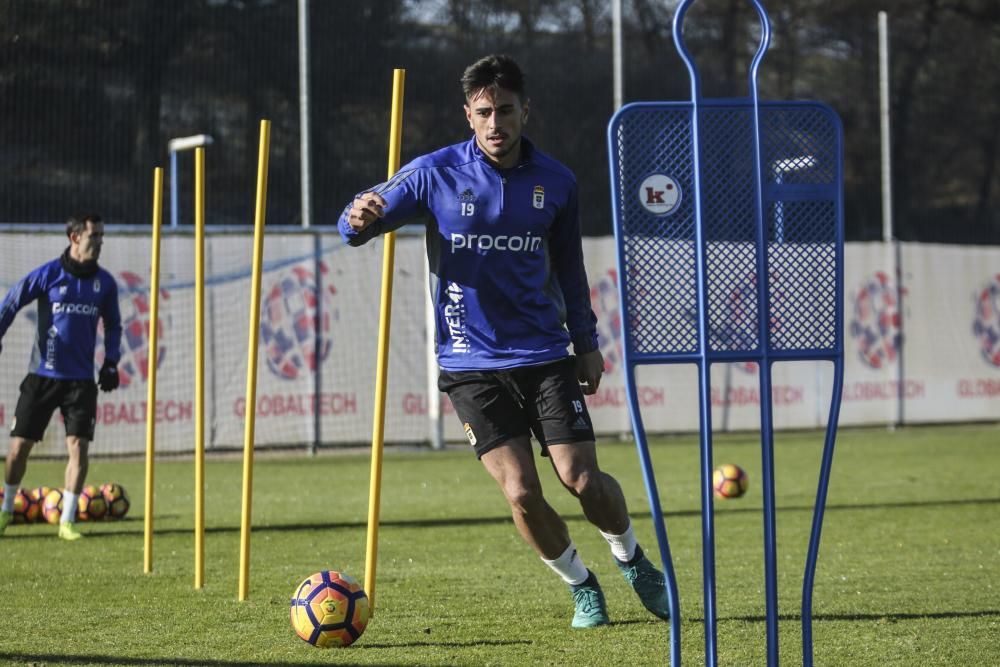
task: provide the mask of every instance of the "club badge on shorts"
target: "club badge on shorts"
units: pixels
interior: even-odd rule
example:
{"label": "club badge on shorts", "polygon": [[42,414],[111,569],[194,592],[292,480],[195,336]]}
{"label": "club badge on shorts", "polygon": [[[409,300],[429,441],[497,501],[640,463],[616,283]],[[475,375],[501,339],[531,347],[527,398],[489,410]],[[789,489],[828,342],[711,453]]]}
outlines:
{"label": "club badge on shorts", "polygon": [[477,444],[477,440],[472,428],[469,423],[464,423],[464,427],[465,433],[470,443],[470,445],[474,446]]}
{"label": "club badge on shorts", "polygon": [[543,209],[545,204],[544,191],[544,187],[540,185],[536,185],[533,190],[533,207],[537,209]]}

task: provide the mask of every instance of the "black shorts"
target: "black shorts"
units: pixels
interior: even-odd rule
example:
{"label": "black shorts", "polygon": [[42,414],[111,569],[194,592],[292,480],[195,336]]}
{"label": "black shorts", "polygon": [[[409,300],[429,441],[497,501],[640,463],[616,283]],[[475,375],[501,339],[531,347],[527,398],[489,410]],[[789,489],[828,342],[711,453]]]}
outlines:
{"label": "black shorts", "polygon": [[88,440],[93,440],[97,406],[97,386],[93,380],[60,380],[29,373],[22,382],[11,431],[11,437],[18,437],[33,441],[41,441],[55,408],[60,409],[65,425],[66,435],[79,437]]}
{"label": "black shorts", "polygon": [[582,391],[576,376],[574,356],[541,365],[494,371],[440,371],[438,382],[439,390],[448,394],[466,434],[478,457],[506,441],[533,434],[542,447],[542,454],[547,455],[547,445],[595,441],[594,432]]}

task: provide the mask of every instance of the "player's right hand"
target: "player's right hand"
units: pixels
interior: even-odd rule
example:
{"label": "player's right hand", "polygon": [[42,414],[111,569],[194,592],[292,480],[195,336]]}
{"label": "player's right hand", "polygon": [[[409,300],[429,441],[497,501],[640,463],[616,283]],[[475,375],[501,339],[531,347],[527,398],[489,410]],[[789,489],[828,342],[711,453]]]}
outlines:
{"label": "player's right hand", "polygon": [[386,202],[382,196],[374,192],[367,192],[358,196],[353,202],[348,214],[348,222],[354,230],[359,232],[377,220],[383,217]]}
{"label": "player's right hand", "polygon": [[578,381],[581,385],[582,392],[586,395],[592,395],[596,393],[598,389],[604,369],[604,361],[600,348],[595,350],[581,354],[576,356],[576,368]]}

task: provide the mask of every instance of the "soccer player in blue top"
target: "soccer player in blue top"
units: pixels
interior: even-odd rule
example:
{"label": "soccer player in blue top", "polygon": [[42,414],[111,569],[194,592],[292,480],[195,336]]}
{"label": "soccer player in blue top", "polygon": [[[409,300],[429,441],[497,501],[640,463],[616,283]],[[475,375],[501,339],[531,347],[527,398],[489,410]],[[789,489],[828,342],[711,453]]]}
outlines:
{"label": "soccer player in blue top", "polygon": [[440,391],[448,393],[474,451],[504,493],[520,535],[570,587],[576,607],[572,627],[593,627],[608,623],[605,598],[594,574],[583,564],[565,523],[544,498],[530,439],[533,433],[563,486],[580,501],[585,515],[609,543],[616,563],[647,609],[660,618],[668,618],[665,579],[638,547],[619,483],[598,467],[594,433],[583,395],[596,392],[603,371],[582,251],[576,178],[570,170],[536,148],[521,132],[530,114],[522,72],[512,58],[492,54],[467,67],[462,78],[466,118],[474,134],[468,141],[429,153],[402,167],[391,179],[357,196],[339,218],[339,231],[347,243],[356,247],[421,215],[427,222],[427,250],[434,282]]}
{"label": "soccer player in blue top", "polygon": [[[27,376],[23,380],[12,426],[10,445],[6,460],[5,491],[0,517],[0,536],[11,521],[16,492],[26,470],[28,456],[34,444],[41,439],[55,409],[59,408],[64,420],[69,459],[65,470],[63,506],[58,535],[65,540],[77,540],[82,536],[75,524],[78,497],[84,485],[88,467],[88,447],[94,436],[97,405],[97,388],[107,392],[119,387],[117,364],[120,358],[121,324],[116,280],[97,263],[103,243],[104,226],[98,215],[70,218],[65,228],[71,244],[60,257],[33,270],[10,290],[0,305],[0,342],[12,323],[18,311],[32,301],[38,302],[37,329]],[[105,360],[99,372],[97,386],[94,381],[94,363],[98,317],[104,321]]]}

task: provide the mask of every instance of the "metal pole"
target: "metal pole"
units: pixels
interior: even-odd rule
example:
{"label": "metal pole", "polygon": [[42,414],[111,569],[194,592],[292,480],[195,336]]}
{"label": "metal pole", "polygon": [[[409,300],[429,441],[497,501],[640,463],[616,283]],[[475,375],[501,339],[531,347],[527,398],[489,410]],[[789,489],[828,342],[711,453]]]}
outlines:
{"label": "metal pole", "polygon": [[[903,316],[901,279],[899,249],[893,247],[894,238],[892,201],[890,109],[889,84],[889,55],[887,15],[885,11],[878,12],[880,116],[881,152],[882,226],[882,237],[886,254],[886,265],[895,282],[897,293],[897,306],[901,319]],[[889,430],[893,430],[896,424],[902,424],[905,417],[904,410],[904,380],[903,350],[901,348],[897,364],[897,408],[895,422],[888,425]],[[902,339],[902,347],[906,339]]]}
{"label": "metal pole", "polygon": [[178,214],[179,203],[177,180],[177,155],[175,150],[170,150],[169,154],[170,166],[170,203],[171,227],[175,229],[178,225]]}
{"label": "metal pole", "polygon": [[880,11],[878,15],[879,55],[880,122],[881,128],[881,174],[882,196],[882,237],[884,242],[889,243],[893,238],[892,195],[891,172],[890,134],[889,64],[888,59],[888,38],[887,15],[885,11]]}
{"label": "metal pole", "polygon": [[323,328],[323,322],[326,315],[323,304],[325,291],[325,287],[322,268],[322,247],[320,234],[312,232],[313,256],[313,268],[316,309],[314,324],[314,354],[315,366],[313,377],[313,436],[308,447],[308,452],[311,456],[315,456],[322,439],[322,417],[320,408],[323,389],[323,364],[322,349],[329,335]]}
{"label": "metal pole", "polygon": [[622,42],[622,0],[613,0],[612,9],[613,33],[612,31],[613,47],[613,94],[614,110],[616,111],[623,105],[623,65]]}
{"label": "metal pole", "polygon": [[300,146],[301,216],[301,228],[309,228],[311,224],[311,179],[310,156],[309,70],[309,0],[298,0],[299,62]]}

